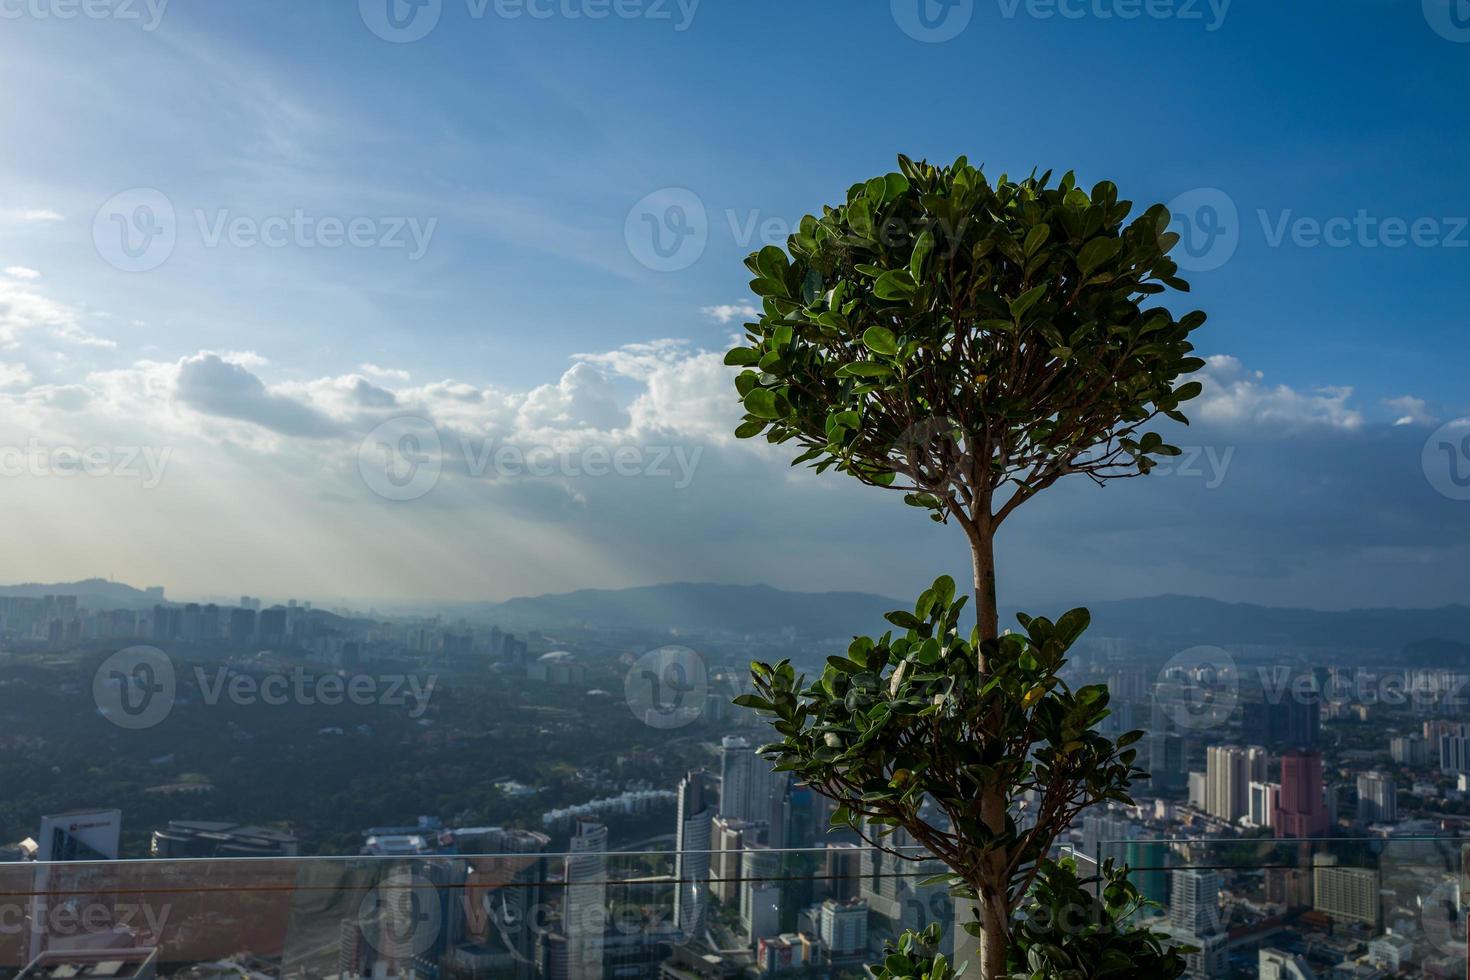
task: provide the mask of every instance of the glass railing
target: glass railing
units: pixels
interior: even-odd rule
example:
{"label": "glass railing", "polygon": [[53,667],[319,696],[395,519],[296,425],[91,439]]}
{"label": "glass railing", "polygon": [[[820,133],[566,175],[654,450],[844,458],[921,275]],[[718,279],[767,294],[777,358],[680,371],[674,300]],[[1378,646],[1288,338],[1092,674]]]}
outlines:
{"label": "glass railing", "polygon": [[1192,976],[1228,978],[1371,977],[1466,977],[1467,927],[1462,895],[1465,840],[1448,837],[1335,838],[1292,840],[1261,837],[1245,839],[1175,840],[1142,839],[1099,842],[1090,846],[1092,861],[1112,859],[1130,867],[1131,881],[1159,907],[1143,919],[1148,925],[1200,950],[1191,956]]}
{"label": "glass railing", "polygon": [[[511,980],[712,980],[801,970],[815,976],[855,975],[881,958],[884,940],[938,921],[944,926],[946,952],[954,952],[956,911],[936,862],[911,860],[855,843],[812,849],[731,848],[703,851],[602,852],[115,861],[0,864],[0,979],[121,980],[303,977],[507,978]],[[1086,872],[1100,859],[1127,863],[1138,890],[1158,904],[1136,920],[1199,950],[1190,957],[1194,977],[1466,976],[1461,841],[1447,838],[1280,840],[1262,838],[1196,841],[1152,839],[1080,842],[1068,849]],[[1086,926],[1063,917],[1055,927]]]}
{"label": "glass railing", "polygon": [[489,856],[445,855],[58,862],[0,865],[0,977],[32,976],[58,980],[147,980],[151,977],[440,977],[569,980],[728,977],[754,970],[767,974],[812,969],[832,974],[861,971],[887,938],[940,921],[949,935],[954,908],[944,885],[928,882],[942,867],[850,844],[802,851],[750,848],[701,851],[534,853]]}

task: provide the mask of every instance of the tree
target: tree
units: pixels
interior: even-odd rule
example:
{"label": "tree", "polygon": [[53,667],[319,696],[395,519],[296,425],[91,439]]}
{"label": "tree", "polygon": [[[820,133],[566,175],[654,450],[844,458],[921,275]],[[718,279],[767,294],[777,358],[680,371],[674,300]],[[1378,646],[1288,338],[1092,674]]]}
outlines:
{"label": "tree", "polygon": [[[1168,253],[1178,240],[1160,204],[1125,225],[1132,208],[1106,180],[1084,192],[1069,173],[1053,186],[1050,174],[992,181],[963,158],[942,168],[900,157],[899,171],[853,186],[844,204],[805,217],[785,249],[768,246],[746,260],[764,310],[725,362],[744,368],[735,380],[747,414],[736,435],[801,446],[794,463],[849,474],[866,484],[903,491],[906,502],[962,529],[971,548],[977,625],[966,640],[957,626],[965,600],[944,576],[908,611],[888,616],[904,634],[859,639],[809,687],[787,664],[754,664],[755,693],[739,701],[770,716],[781,740],[762,752],[839,803],[837,818],[881,847],[881,836],[902,826],[953,870],[956,889],[977,901],[983,977],[1005,976],[1011,924],[1055,837],[1080,810],[1100,800],[1128,800],[1137,732],[1112,743],[1094,730],[1108,710],[1103,686],[1071,690],[1059,677],[1066,653],[1088,624],[1087,610],[1073,610],[1055,621],[1022,616],[1023,633],[1001,635],[998,613],[994,540],[998,528],[1022,505],[1070,473],[1100,482],[1147,473],[1159,457],[1180,452],[1149,427],[1161,416],[1188,424],[1179,407],[1202,389],[1186,377],[1203,367],[1188,338],[1206,319],[1197,310],[1177,319],[1152,297],[1188,287]],[[927,802],[945,818],[933,823],[919,812]],[[1022,802],[1035,805],[1018,823]]]}

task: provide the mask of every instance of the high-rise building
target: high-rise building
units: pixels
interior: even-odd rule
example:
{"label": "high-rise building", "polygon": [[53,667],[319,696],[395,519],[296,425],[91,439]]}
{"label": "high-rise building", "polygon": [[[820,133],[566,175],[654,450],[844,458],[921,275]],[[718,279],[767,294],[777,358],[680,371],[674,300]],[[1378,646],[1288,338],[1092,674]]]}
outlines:
{"label": "high-rise building", "polygon": [[854,842],[827,842],[825,849],[825,883],[827,895],[838,901],[847,901],[858,897],[860,892],[860,881],[862,870],[862,847]]}
{"label": "high-rise building", "polygon": [[1277,677],[1263,687],[1258,696],[1244,700],[1243,720],[1244,730],[1271,750],[1306,749],[1316,748],[1319,742],[1321,701],[1314,679],[1305,676],[1297,678]]}
{"label": "high-rise building", "polygon": [[866,953],[868,944],[868,928],[869,910],[868,903],[860,898],[843,901],[829,899],[821,904],[818,919],[819,938],[833,957],[849,957]]}
{"label": "high-rise building", "polygon": [[606,902],[608,827],[594,819],[585,818],[578,821],[575,833],[570,842],[570,852],[566,864],[566,882],[563,915],[564,943],[555,944],[557,953],[564,957],[567,980],[601,980],[603,973],[604,938],[607,920]]}
{"label": "high-rise building", "polygon": [[1338,921],[1355,922],[1376,930],[1381,922],[1380,875],[1377,870],[1337,866],[1335,856],[1320,854],[1313,858],[1313,887],[1315,908]]}
{"label": "high-rise building", "polygon": [[728,736],[722,739],[721,750],[721,782],[719,812],[725,819],[749,822],[753,816],[749,810],[752,766],[755,758],[748,740],[739,736]]}
{"label": "high-rise building", "polygon": [[741,858],[748,832],[753,837],[753,826],[745,821],[716,816],[712,825],[712,855],[710,875],[711,894],[724,904],[739,905],[741,889]]}
{"label": "high-rise building", "polygon": [[714,809],[706,802],[704,770],[693,770],[681,781],[677,791],[674,921],[684,942],[695,942],[702,938],[709,880],[711,832]]}
{"label": "high-rise building", "polygon": [[1393,761],[1397,764],[1416,768],[1427,766],[1429,761],[1428,744],[1424,738],[1416,733],[1402,736],[1396,736],[1390,739],[1390,754]]}
{"label": "high-rise building", "polygon": [[1398,820],[1397,807],[1396,787],[1392,776],[1379,771],[1370,771],[1357,775],[1358,811],[1358,819],[1362,824],[1387,823]]}
{"label": "high-rise building", "polygon": [[1256,747],[1224,746],[1210,746],[1207,751],[1205,810],[1212,815],[1227,822],[1235,822],[1249,814],[1249,786],[1252,781],[1264,782],[1267,776],[1267,757],[1264,750]]}
{"label": "high-rise building", "polygon": [[1443,773],[1453,775],[1470,773],[1470,725],[1438,723],[1439,734],[1437,738],[1439,761],[1439,767]]}
{"label": "high-rise building", "polygon": [[1219,903],[1220,877],[1217,871],[1183,867],[1171,872],[1168,924],[1170,932],[1186,944],[1195,947],[1197,951],[1187,955],[1187,975],[1202,980],[1223,976],[1226,963],[1226,937]]}
{"label": "high-rise building", "polygon": [[1280,796],[1281,788],[1279,783],[1253,781],[1249,784],[1248,795],[1248,812],[1244,821],[1249,826],[1257,828],[1273,828],[1277,811],[1280,805]]}
{"label": "high-rise building", "polygon": [[1283,753],[1281,760],[1280,802],[1274,824],[1275,836],[1279,838],[1306,838],[1326,835],[1329,827],[1323,788],[1323,763],[1321,753],[1314,750],[1291,749]]}
{"label": "high-rise building", "polygon": [[741,923],[753,946],[761,939],[781,934],[781,853],[758,843],[745,848],[742,855]]}

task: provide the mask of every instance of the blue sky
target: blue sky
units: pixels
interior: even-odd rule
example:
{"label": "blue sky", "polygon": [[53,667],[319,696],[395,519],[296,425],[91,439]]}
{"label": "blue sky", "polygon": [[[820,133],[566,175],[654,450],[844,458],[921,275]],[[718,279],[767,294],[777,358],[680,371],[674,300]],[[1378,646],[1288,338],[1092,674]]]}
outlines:
{"label": "blue sky", "polygon": [[[1106,500],[1073,491],[1015,531],[1015,602],[1174,590],[1317,605],[1456,599],[1467,503],[1438,492],[1418,464],[1430,433],[1470,413],[1466,390],[1470,191],[1470,29],[1465,0],[1267,4],[1197,0],[981,0],[927,9],[944,42],[917,39],[916,0],[862,2],[685,0],[444,0],[418,11],[392,0],[417,41],[385,28],[389,0],[329,3],[92,0],[94,16],[65,17],[68,0],[2,0],[0,13],[0,270],[0,396],[10,400],[7,442],[169,449],[168,478],[145,491],[129,480],[59,480],[28,471],[10,484],[31,536],[0,559],[0,580],[106,574],[188,590],[479,597],[688,578],[905,592],[935,573],[921,555],[867,568],[833,538],[854,524],[899,525],[882,543],[900,556],[938,532],[912,526],[897,503],[848,487],[808,487],[722,438],[736,412],[716,364],[747,297],[741,257],[904,153],[945,161],[963,152],[995,172],[1074,168],[1085,183],[1108,177],[1139,204],[1174,201],[1197,222],[1212,205],[1222,234],[1203,240],[1190,303],[1212,314],[1199,347],[1216,358],[1200,442],[1235,450],[1236,474],[1199,500],[1169,485],[1109,488]],[[356,463],[362,435],[393,412],[429,417],[439,432],[582,452],[590,442],[703,445],[702,479],[679,489],[567,476],[495,483],[449,479],[429,498],[385,503],[364,489]],[[1194,507],[1167,531],[1180,566],[1163,570],[1106,531],[1119,497],[1138,523],[1165,506]],[[172,230],[172,245],[132,272],[109,240],[146,202]],[[639,232],[674,200],[702,231],[666,272]],[[1090,559],[1059,577],[1043,553],[1076,516]],[[786,510],[804,552],[775,564],[764,546],[792,541],[750,503]],[[305,543],[316,559],[282,574],[279,550]],[[328,246],[332,225],[356,222],[364,244]],[[1228,540],[1202,545],[1220,528],[1205,504],[1231,515]],[[185,521],[195,548],[174,544]]]}

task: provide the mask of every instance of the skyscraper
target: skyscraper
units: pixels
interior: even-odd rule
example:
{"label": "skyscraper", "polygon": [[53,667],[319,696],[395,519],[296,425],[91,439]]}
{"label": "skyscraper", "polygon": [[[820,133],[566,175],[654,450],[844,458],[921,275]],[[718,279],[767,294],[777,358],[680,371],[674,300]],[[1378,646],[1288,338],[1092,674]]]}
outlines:
{"label": "skyscraper", "polygon": [[1392,776],[1377,770],[1357,775],[1357,788],[1359,801],[1358,814],[1360,822],[1367,824],[1392,822],[1397,820],[1396,786]]}
{"label": "skyscraper", "polygon": [[721,742],[721,787],[719,809],[720,815],[728,820],[750,821],[753,817],[749,811],[752,765],[755,757],[747,740],[739,736],[727,736]]}
{"label": "skyscraper", "polygon": [[1291,749],[1282,755],[1280,801],[1274,825],[1275,836],[1279,838],[1305,838],[1325,835],[1329,827],[1323,792],[1323,763],[1321,753],[1314,750]]}
{"label": "skyscraper", "polygon": [[1171,871],[1168,924],[1170,932],[1187,944],[1196,947],[1198,951],[1187,955],[1188,976],[1202,978],[1222,976],[1226,960],[1225,935],[1219,903],[1220,877],[1217,871],[1192,868]]}
{"label": "skyscraper", "polygon": [[576,831],[570,842],[570,854],[567,860],[563,925],[566,935],[567,980],[601,980],[606,916],[606,899],[607,879],[606,856],[608,837],[608,827],[593,819],[585,818],[578,821]]}
{"label": "skyscraper", "polygon": [[707,804],[704,784],[705,774],[703,769],[692,771],[680,782],[677,793],[674,921],[684,942],[694,942],[702,938],[709,879],[711,832],[714,809]]}
{"label": "skyscraper", "polygon": [[1267,760],[1265,750],[1256,747],[1246,748],[1238,746],[1210,746],[1207,751],[1206,793],[1205,808],[1210,814],[1222,820],[1234,822],[1249,814],[1249,787],[1251,782],[1262,782],[1266,780]]}

